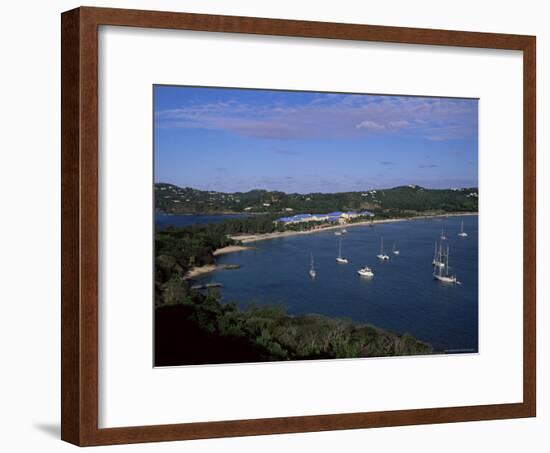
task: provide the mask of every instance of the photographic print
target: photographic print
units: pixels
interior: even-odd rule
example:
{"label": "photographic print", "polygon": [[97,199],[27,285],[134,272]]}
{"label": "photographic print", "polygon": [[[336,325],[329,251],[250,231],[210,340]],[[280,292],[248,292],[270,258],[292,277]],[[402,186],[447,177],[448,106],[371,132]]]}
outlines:
{"label": "photographic print", "polygon": [[348,359],[478,353],[478,99],[157,85],[153,86],[154,152],[154,366],[171,366],[325,359]]}

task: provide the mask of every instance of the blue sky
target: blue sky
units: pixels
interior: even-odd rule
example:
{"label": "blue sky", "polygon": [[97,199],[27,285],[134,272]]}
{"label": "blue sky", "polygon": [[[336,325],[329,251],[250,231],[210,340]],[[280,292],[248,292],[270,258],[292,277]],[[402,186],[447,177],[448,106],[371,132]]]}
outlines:
{"label": "blue sky", "polygon": [[345,94],[166,86],[154,86],[155,163],[155,181],[171,183],[184,187],[227,192],[245,191],[257,188],[301,193],[355,191],[409,184],[417,184],[428,188],[477,187],[478,144],[478,100],[464,99]]}

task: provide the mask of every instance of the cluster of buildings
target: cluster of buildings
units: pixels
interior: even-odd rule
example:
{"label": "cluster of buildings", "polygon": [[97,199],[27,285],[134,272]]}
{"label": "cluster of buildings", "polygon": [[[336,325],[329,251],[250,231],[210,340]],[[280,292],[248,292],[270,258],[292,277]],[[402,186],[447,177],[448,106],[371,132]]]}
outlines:
{"label": "cluster of buildings", "polygon": [[299,214],[289,217],[282,217],[276,220],[276,222],[281,222],[285,224],[290,224],[312,222],[330,222],[342,224],[348,223],[351,220],[361,217],[372,217],[375,215],[368,211],[355,212],[351,211],[352,212],[333,212],[326,214]]}

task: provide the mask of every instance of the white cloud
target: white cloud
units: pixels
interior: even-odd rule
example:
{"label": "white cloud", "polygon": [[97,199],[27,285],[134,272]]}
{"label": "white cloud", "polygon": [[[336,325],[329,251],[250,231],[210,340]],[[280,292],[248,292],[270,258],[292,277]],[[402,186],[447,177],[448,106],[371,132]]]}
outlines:
{"label": "white cloud", "polygon": [[377,123],[374,121],[369,120],[365,120],[355,126],[359,129],[376,130],[381,130],[385,129],[385,126]]}
{"label": "white cloud", "polygon": [[273,100],[273,94],[268,96],[258,91],[256,98],[244,100],[239,98],[238,93],[228,94],[221,92],[219,101],[200,102],[200,89],[197,89],[197,99],[192,102],[182,99],[174,103],[176,108],[155,111],[156,125],[160,128],[174,128],[218,130],[255,138],[278,139],[296,139],[338,137],[364,137],[373,134],[398,134],[405,133],[433,141],[439,141],[475,138],[477,131],[477,105],[470,100],[363,95],[316,94],[301,99],[299,103],[290,103],[282,93],[280,99]]}
{"label": "white cloud", "polygon": [[410,124],[409,121],[403,120],[399,120],[395,121],[391,121],[389,122],[389,126],[393,128],[400,128],[408,126]]}

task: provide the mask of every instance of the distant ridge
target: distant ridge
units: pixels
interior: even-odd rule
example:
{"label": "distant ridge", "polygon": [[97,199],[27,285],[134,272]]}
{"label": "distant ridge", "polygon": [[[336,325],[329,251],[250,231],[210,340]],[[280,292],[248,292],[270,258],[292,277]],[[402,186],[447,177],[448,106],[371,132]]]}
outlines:
{"label": "distant ridge", "polygon": [[245,192],[228,193],[213,191],[204,191],[187,187],[183,188],[169,183],[155,183],[155,209],[157,213],[176,214],[250,213],[309,213],[354,210],[364,209],[379,212],[395,210],[418,212],[434,211],[441,212],[476,212],[478,208],[478,188],[427,189],[417,185],[398,186],[393,188],[351,192],[298,194],[256,189]]}

